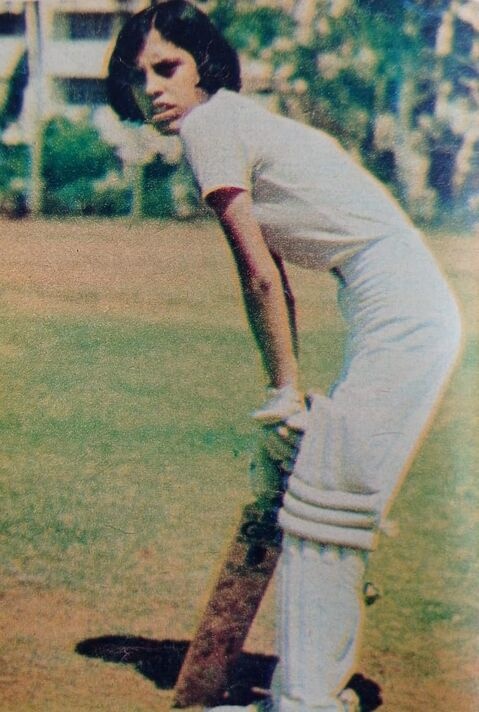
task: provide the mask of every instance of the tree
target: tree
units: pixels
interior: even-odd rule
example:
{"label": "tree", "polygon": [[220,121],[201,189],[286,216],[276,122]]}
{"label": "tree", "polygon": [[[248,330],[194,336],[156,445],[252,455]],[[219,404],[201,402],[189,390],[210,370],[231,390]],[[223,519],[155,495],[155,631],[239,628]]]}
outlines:
{"label": "tree", "polygon": [[479,9],[476,1],[426,0],[267,0],[260,2],[219,0],[209,4],[213,18],[245,57],[265,64],[264,76],[271,76],[271,87],[278,97],[280,110],[332,133],[393,189],[414,216],[428,221],[438,217],[443,207],[465,213],[479,193],[478,167],[475,158],[479,144],[478,116],[479,108]]}

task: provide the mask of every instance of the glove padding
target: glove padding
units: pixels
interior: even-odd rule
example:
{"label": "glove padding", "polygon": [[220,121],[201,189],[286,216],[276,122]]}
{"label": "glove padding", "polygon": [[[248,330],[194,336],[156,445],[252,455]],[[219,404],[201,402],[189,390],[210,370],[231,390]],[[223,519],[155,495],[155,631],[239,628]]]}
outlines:
{"label": "glove padding", "polygon": [[285,478],[293,469],[303,434],[306,428],[308,410],[304,409],[295,413],[284,421],[277,422],[273,425],[263,425],[260,431],[256,452],[251,461],[249,470],[250,482],[252,489],[256,496],[270,498],[276,495],[285,488]]}
{"label": "glove padding", "polygon": [[306,427],[307,415],[307,411],[303,409],[288,418],[279,424],[262,426],[262,445],[268,456],[272,461],[280,464],[283,470],[287,472],[292,472],[293,468]]}
{"label": "glove padding", "polygon": [[264,405],[252,413],[252,417],[262,426],[258,446],[258,452],[252,463],[252,472],[256,470],[253,480],[271,479],[265,472],[269,469],[267,462],[280,467],[283,472],[288,473],[292,471],[306,425],[307,413],[303,397],[292,384],[281,388],[268,390],[268,399]]}
{"label": "glove padding", "polygon": [[266,402],[252,413],[253,419],[263,425],[271,425],[280,423],[285,421],[291,416],[305,409],[303,396],[297,390],[293,385],[287,385],[281,388],[269,388]]}

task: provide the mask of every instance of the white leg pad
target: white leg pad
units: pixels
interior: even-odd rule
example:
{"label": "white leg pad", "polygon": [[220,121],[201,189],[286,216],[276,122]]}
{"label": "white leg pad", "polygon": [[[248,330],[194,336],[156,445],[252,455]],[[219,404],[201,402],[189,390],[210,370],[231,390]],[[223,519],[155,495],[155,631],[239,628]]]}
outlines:
{"label": "white leg pad", "polygon": [[367,555],[362,551],[304,540],[287,533],[284,538],[278,585],[278,652],[280,660],[273,684],[274,706],[278,712],[335,712],[345,709],[338,696],[353,671],[362,617],[362,583]]}

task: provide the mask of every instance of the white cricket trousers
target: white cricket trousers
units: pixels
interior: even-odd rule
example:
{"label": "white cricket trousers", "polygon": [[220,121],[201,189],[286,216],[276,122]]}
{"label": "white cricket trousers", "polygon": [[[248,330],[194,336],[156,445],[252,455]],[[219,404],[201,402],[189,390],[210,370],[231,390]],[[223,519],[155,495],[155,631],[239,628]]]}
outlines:
{"label": "white cricket trousers", "polygon": [[363,577],[367,553],[376,547],[379,528],[434,412],[460,349],[461,329],[457,305],[441,273],[417,232],[403,236],[386,238],[371,244],[340,266],[339,305],[348,329],[343,372],[329,396],[314,396],[306,430],[279,517],[285,535],[279,575],[278,596],[278,650],[280,661],[274,684],[274,703],[278,712],[331,712],[345,709],[337,695],[353,672],[360,631]]}

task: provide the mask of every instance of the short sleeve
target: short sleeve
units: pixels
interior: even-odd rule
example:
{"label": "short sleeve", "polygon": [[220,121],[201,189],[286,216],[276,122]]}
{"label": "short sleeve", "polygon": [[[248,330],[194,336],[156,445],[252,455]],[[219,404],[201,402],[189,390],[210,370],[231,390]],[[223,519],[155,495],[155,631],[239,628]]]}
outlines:
{"label": "short sleeve", "polygon": [[215,96],[206,103],[198,107],[186,117],[181,127],[180,136],[184,146],[186,157],[200,187],[203,198],[215,190],[224,187],[233,187],[247,190],[251,188],[252,168],[249,164],[246,148],[240,134],[232,107],[223,105],[221,101],[215,101]]}

